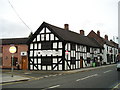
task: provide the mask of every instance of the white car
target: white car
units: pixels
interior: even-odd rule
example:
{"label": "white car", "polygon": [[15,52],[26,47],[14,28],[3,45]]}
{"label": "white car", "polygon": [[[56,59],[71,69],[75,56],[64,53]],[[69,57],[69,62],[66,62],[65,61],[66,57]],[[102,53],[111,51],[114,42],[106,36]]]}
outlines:
{"label": "white car", "polygon": [[119,71],[120,69],[120,62],[118,62],[117,65],[117,71]]}

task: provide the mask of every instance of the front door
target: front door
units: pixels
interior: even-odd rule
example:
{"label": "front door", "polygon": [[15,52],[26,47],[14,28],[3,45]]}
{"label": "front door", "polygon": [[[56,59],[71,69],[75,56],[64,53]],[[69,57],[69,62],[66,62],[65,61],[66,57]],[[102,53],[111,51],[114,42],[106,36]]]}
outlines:
{"label": "front door", "polygon": [[80,57],[80,68],[83,68],[83,57]]}
{"label": "front door", "polygon": [[22,56],[22,69],[25,70],[27,69],[27,64],[28,66],[27,61],[27,57],[26,56]]}

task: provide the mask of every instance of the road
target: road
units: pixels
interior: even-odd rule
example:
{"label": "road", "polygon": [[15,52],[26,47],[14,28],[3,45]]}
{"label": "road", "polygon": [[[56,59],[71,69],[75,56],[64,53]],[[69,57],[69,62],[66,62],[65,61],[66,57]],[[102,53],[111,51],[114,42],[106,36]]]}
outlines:
{"label": "road", "polygon": [[3,88],[40,88],[46,90],[46,89],[61,88],[109,88],[111,89],[117,86],[120,82],[120,72],[116,71],[116,66],[114,65],[115,66],[104,67],[93,70],[86,71],[82,72],[71,73],[69,74],[57,75],[53,77],[49,77],[40,79],[38,80],[34,80],[23,82],[18,82],[14,83],[6,84],[3,85]]}

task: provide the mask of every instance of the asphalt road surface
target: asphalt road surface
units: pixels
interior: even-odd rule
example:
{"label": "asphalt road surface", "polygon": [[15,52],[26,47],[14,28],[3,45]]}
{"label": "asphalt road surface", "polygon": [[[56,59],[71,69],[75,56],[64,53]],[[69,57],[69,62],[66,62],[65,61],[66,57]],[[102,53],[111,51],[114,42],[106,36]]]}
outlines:
{"label": "asphalt road surface", "polygon": [[[115,66],[103,67],[105,68],[100,68],[93,70],[92,70],[81,72],[72,73],[68,74],[59,75],[52,77],[43,78],[38,80],[34,80],[23,82],[12,83],[8,84],[4,84],[2,87],[3,89],[6,88],[33,88],[33,89],[37,88],[45,90],[49,89],[64,88],[82,88],[86,89],[93,88],[99,88],[110,89],[110,90],[114,88],[118,87],[118,86],[120,83],[120,71],[116,71],[116,66],[114,65]],[[120,87],[117,89],[118,90],[120,89]]]}

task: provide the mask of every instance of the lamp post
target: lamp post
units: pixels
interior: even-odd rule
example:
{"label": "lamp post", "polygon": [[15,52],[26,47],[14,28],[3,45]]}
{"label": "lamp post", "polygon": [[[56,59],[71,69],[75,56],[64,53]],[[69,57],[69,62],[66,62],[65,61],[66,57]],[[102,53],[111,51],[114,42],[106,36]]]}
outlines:
{"label": "lamp post", "polygon": [[11,67],[12,65],[11,69],[12,75],[11,77],[13,77],[13,68],[14,70],[13,65],[14,54],[16,51],[16,47],[15,46],[11,46],[9,49],[9,51],[12,55],[12,63]]}

